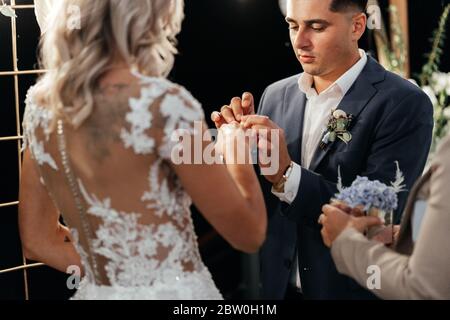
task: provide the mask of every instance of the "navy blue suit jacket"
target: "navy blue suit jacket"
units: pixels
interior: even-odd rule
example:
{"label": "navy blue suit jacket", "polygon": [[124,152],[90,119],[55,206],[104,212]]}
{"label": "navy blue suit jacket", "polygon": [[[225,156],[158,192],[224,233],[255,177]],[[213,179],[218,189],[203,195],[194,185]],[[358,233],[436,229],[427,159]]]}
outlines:
{"label": "navy blue suit jacket", "polygon": [[[433,109],[430,99],[415,85],[386,70],[370,56],[367,65],[338,107],[354,117],[350,130],[353,136],[352,142],[346,144],[338,140],[323,150],[318,147],[309,169],[302,168],[301,181],[297,197],[291,205],[282,202],[271,193],[271,185],[263,177],[261,181],[269,216],[267,239],[260,252],[262,290],[264,299],[284,299],[295,254],[298,249],[300,275],[304,296],[308,299],[369,299],[374,297],[351,279],[338,273],[332,260],[329,249],[324,245],[320,232],[322,227],[317,222],[323,205],[328,203],[337,191],[336,187],[339,166],[345,186],[349,186],[358,175],[388,183],[395,180],[396,165],[394,161],[398,161],[405,176],[408,191],[423,172],[431,144],[433,124]],[[268,87],[261,100],[258,113],[269,116],[272,120],[285,130],[289,153],[293,161],[300,164],[304,114],[306,101],[306,97],[300,90],[298,84],[299,74],[278,82]],[[407,192],[400,195],[399,207],[393,218],[398,224],[407,196]]]}

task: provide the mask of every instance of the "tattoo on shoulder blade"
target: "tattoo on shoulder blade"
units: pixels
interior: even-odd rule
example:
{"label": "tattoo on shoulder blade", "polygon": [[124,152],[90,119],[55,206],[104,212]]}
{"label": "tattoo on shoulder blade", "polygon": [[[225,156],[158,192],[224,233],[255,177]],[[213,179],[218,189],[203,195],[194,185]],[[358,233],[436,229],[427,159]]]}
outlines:
{"label": "tattoo on shoulder blade", "polygon": [[129,102],[131,87],[127,84],[115,84],[99,89],[95,96],[95,108],[91,116],[86,122],[86,129],[89,137],[87,146],[89,151],[97,161],[102,162],[111,155],[111,149],[112,145],[121,142],[120,133],[125,124],[125,116],[129,109]]}

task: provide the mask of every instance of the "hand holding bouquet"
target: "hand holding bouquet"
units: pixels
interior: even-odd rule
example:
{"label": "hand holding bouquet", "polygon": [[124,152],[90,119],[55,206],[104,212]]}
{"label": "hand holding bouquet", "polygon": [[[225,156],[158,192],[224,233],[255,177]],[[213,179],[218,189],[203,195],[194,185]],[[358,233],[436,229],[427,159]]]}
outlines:
{"label": "hand holding bouquet", "polygon": [[[398,207],[398,193],[404,191],[404,178],[399,166],[398,162],[396,162],[397,168],[396,181],[391,183],[389,186],[376,180],[372,181],[365,177],[358,177],[350,187],[344,188],[342,185],[342,180],[339,173],[338,192],[333,200],[333,203],[340,203],[352,209],[357,209],[365,215],[370,216],[377,217],[383,221],[385,226],[393,227],[393,213]],[[372,227],[367,230],[367,234],[370,239],[374,237],[385,227],[381,226]]]}

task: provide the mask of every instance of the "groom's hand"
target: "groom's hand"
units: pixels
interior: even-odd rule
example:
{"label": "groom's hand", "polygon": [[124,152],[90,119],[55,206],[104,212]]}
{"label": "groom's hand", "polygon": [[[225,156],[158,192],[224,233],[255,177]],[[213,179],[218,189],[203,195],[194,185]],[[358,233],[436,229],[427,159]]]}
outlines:
{"label": "groom's hand", "polygon": [[[277,168],[275,174],[271,175],[265,175],[266,179],[273,184],[279,183],[282,179],[284,174],[291,164],[292,161],[288,151],[284,130],[281,128],[267,116],[254,115],[242,116],[242,126],[244,129],[252,129],[257,133],[258,139],[258,146],[259,152],[268,156],[271,160],[269,164],[265,165],[259,164],[263,168]],[[278,163],[273,163],[273,159],[278,160]],[[279,156],[274,156],[275,151]]]}
{"label": "groom's hand", "polygon": [[227,124],[240,123],[243,116],[254,115],[255,113],[254,99],[251,93],[247,92],[243,94],[242,98],[236,97],[231,100],[230,105],[226,105],[222,107],[220,112],[213,112],[211,116],[212,121],[213,121],[218,129]]}

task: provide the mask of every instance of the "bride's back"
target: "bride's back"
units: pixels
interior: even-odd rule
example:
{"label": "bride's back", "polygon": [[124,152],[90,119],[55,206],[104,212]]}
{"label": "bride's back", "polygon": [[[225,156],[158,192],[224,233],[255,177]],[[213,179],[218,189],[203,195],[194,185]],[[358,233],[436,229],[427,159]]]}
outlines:
{"label": "bride's back", "polygon": [[[182,127],[185,133],[194,129],[194,121],[203,121],[203,113],[200,106],[186,90],[163,79],[132,75],[126,71],[121,74],[127,80],[116,83],[106,80],[94,93],[94,107],[92,112],[79,128],[75,129],[44,106],[37,105],[32,88],[28,94],[26,115],[24,120],[25,136],[33,156],[38,164],[42,180],[60,212],[78,237],[79,249],[91,279],[98,284],[128,286],[144,285],[149,286],[165,278],[168,272],[179,276],[186,272],[203,272],[203,267],[199,255],[189,209],[191,202],[170,166],[171,134]],[[52,122],[56,122],[56,129],[50,132]]]}
{"label": "bride's back", "polygon": [[[88,289],[79,291],[90,297],[114,297],[118,287],[126,288],[119,297],[208,299],[221,297],[200,257],[189,209],[192,199],[208,221],[234,248],[254,253],[264,241],[267,221],[263,197],[252,164],[238,165],[233,157],[225,155],[227,166],[218,163],[195,165],[188,163],[174,165],[171,156],[177,142],[172,140],[173,133],[192,136],[206,132],[202,107],[185,89],[164,79],[173,66],[175,49],[173,39],[180,30],[183,7],[183,0],[148,0],[134,1],[112,0],[64,0],[59,2],[52,11],[42,42],[42,68],[48,71],[28,93],[24,118],[24,149],[29,150],[34,162],[26,154],[24,162],[32,183],[21,182],[21,197],[32,194],[35,188],[45,200],[37,210],[23,200],[20,211],[21,235],[29,253],[45,262],[47,258],[60,267],[79,259],[50,258],[39,245],[34,244],[33,228],[45,208],[57,209],[70,227],[87,275]],[[198,151],[201,155],[210,145],[203,141]],[[54,225],[55,213],[41,225]],[[41,239],[52,233],[51,228],[40,233]],[[150,289],[140,293],[133,290],[137,287]],[[47,192],[54,202],[50,206]],[[40,179],[46,191],[36,182]],[[108,291],[99,294],[99,289]]]}

